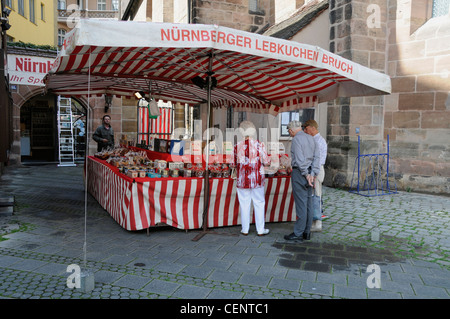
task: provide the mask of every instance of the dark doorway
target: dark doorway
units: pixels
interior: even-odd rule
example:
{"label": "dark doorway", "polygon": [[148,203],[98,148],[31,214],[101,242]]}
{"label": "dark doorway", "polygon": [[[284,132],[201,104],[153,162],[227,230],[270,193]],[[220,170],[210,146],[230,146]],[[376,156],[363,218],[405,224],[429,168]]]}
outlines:
{"label": "dark doorway", "polygon": [[22,106],[20,112],[20,125],[21,147],[21,160],[23,163],[32,162],[57,162],[56,139],[56,123],[55,98],[52,94],[45,96],[38,96],[31,99]]}
{"label": "dark doorway", "polygon": [[[26,164],[59,163],[58,143],[57,108],[56,96],[52,95],[34,97],[21,106],[20,117],[21,155],[21,162]],[[84,161],[86,150],[86,108],[78,101],[72,98],[71,102],[73,135],[74,139],[74,151],[75,161],[80,162]]]}

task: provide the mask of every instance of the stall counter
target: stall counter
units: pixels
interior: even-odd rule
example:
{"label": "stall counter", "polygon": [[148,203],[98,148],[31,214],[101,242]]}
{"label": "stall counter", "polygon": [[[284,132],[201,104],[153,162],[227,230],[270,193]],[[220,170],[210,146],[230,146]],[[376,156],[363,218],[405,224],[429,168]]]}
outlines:
{"label": "stall counter", "polygon": [[[202,221],[204,197],[204,178],[189,177],[141,178],[131,178],[119,172],[118,168],[101,159],[89,156],[86,165],[86,174],[88,191],[122,228],[131,231],[142,230],[162,223],[180,229],[198,229],[202,227]],[[210,178],[210,197],[207,222],[207,228],[240,225],[239,205],[236,190],[235,180],[231,178]],[[296,220],[293,198],[291,192],[290,176],[266,177],[265,189],[266,203],[266,222],[284,222]]]}

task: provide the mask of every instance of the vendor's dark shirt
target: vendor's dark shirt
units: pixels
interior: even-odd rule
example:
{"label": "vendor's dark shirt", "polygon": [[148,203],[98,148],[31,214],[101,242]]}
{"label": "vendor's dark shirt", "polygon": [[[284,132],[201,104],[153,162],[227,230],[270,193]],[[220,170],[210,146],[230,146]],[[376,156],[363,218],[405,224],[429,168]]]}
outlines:
{"label": "vendor's dark shirt", "polygon": [[[93,135],[93,139],[98,143],[97,151],[101,151],[104,149],[109,148],[113,148],[114,146],[114,132],[111,126],[110,126],[108,130],[104,125],[100,125],[96,130]],[[108,140],[108,142],[103,142],[103,138]]]}

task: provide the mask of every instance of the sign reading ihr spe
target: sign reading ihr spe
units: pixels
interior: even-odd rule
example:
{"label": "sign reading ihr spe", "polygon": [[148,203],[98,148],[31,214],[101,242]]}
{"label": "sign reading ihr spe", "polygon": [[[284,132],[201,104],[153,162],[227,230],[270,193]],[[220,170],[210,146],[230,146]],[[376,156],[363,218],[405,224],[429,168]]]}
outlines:
{"label": "sign reading ihr spe", "polygon": [[43,78],[48,72],[51,68],[54,62],[54,58],[37,57],[33,56],[17,55],[10,54],[8,57],[8,68],[10,80],[10,84],[30,85],[37,86],[44,86]]}

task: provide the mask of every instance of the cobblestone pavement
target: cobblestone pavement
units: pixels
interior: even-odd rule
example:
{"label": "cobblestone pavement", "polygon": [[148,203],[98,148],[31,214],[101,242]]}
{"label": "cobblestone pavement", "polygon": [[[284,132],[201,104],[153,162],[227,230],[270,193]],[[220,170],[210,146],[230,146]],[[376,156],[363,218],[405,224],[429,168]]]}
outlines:
{"label": "cobblestone pavement", "polygon": [[[312,240],[301,243],[286,242],[282,237],[292,231],[293,223],[269,223],[270,235],[263,237],[255,236],[253,225],[249,236],[239,235],[240,226],[213,229],[219,234],[207,234],[198,241],[192,241],[199,231],[184,231],[162,226],[152,228],[148,234],[144,231],[130,232],[121,228],[91,196],[85,194],[81,167],[58,167],[54,165],[9,167],[0,179],[0,193],[14,195],[15,203],[13,216],[0,215],[0,298],[9,299],[225,299],[342,299],[399,299],[450,298],[450,197],[445,197],[402,192],[396,194],[377,197],[365,197],[342,190],[324,188],[324,211],[329,217],[323,221],[323,232],[312,234]],[[94,273],[95,288],[89,292],[67,286],[67,266],[75,264]],[[370,241],[370,234],[375,225],[381,230],[380,241]],[[379,268],[381,288],[372,287]],[[379,267],[374,270],[367,266],[374,264]]]}

